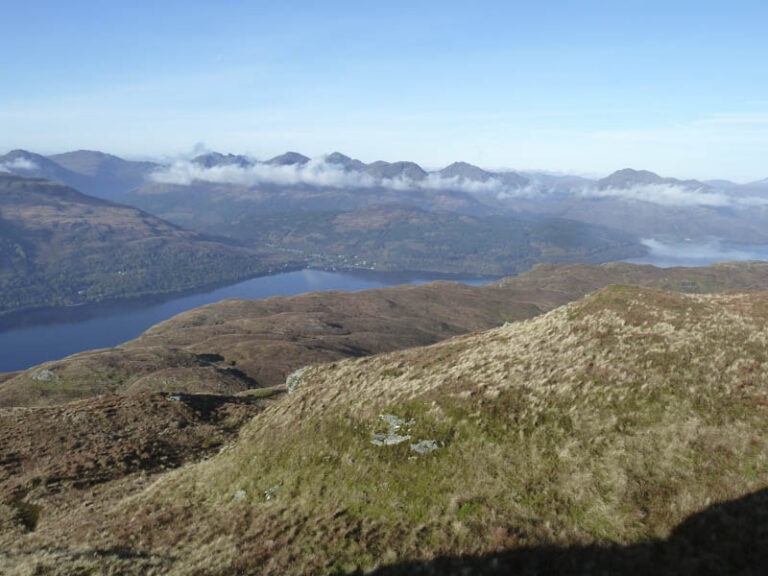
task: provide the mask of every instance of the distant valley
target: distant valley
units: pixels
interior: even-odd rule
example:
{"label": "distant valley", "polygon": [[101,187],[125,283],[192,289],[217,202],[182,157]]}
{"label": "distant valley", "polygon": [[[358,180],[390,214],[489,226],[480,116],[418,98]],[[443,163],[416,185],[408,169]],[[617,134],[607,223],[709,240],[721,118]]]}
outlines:
{"label": "distant valley", "polygon": [[[699,246],[746,254],[765,243],[765,187],[677,180],[625,169],[599,181],[547,175],[488,172],[461,162],[431,173],[410,162],[366,164],[336,153],[318,161],[290,152],[266,162],[214,153],[169,166],[130,162],[86,151],[43,159],[18,151],[0,159],[0,313],[166,293],[291,269],[423,271],[506,278],[479,286],[443,282],[351,292],[331,291],[255,300],[232,298],[183,312],[114,347],[89,350],[0,377],[0,572],[22,576],[33,573],[208,574],[482,572],[592,570],[648,574],[662,553],[670,575],[720,563],[765,565],[753,552],[763,549],[768,426],[765,358],[768,263],[752,261],[666,269],[609,260],[640,259],[663,246]],[[727,525],[712,543],[711,522]]]}
{"label": "distant valley", "polygon": [[[572,176],[485,170],[461,161],[431,172],[410,161],[365,163],[337,152],[314,159],[292,151],[262,162],[246,156],[212,152],[170,164],[129,161],[101,152],[81,150],[46,157],[19,149],[0,157],[0,168],[18,177],[4,176],[2,206],[5,249],[3,276],[7,286],[0,311],[30,307],[75,304],[88,301],[173,290],[238,279],[288,267],[315,267],[331,270],[361,269],[497,276],[519,273],[538,263],[578,262],[593,263],[644,258],[655,243],[684,242],[691,246],[721,244],[725,253],[737,254],[768,245],[768,233],[763,225],[768,209],[768,188],[763,181],[747,185],[666,178],[647,171],[624,169],[598,181]],[[93,255],[88,240],[94,217],[108,220],[115,209],[90,198],[88,212],[69,211],[66,235],[60,223],[47,230],[43,196],[25,195],[23,209],[11,189],[22,185],[20,178],[41,178],[62,183],[89,195],[139,208],[160,219],[153,229],[133,226],[134,235],[123,236],[110,227],[99,233],[100,251],[115,250],[114,255]],[[152,251],[170,273],[154,276],[146,255],[125,256],[127,248]],[[56,255],[66,253],[78,258],[82,270]],[[45,252],[43,238],[54,238],[57,251]],[[176,239],[169,245],[159,238],[166,232]],[[39,215],[31,208],[36,197],[41,204]],[[98,261],[98,280],[88,271]],[[13,296],[23,286],[26,297]],[[204,263],[213,258],[218,262],[212,267]],[[184,237],[188,249],[178,250]],[[171,231],[170,223],[185,229]]]}

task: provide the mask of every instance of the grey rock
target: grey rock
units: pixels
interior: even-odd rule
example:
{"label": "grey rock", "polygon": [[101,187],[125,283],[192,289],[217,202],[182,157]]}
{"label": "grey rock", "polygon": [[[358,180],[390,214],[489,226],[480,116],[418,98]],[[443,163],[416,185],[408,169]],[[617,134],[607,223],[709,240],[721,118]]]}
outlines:
{"label": "grey rock", "polygon": [[416,443],[412,443],[410,446],[411,450],[416,452],[420,454],[427,454],[432,452],[438,449],[439,447],[438,443],[434,440],[423,440]]}

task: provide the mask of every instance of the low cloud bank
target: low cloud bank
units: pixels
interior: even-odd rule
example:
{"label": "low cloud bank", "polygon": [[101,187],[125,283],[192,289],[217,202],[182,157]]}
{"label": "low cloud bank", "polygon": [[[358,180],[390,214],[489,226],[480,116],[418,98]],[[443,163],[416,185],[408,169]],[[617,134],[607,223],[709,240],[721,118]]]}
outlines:
{"label": "low cloud bank", "polygon": [[706,188],[693,188],[671,184],[644,184],[626,188],[610,188],[606,189],[590,188],[583,191],[583,195],[591,197],[612,197],[647,202],[663,206],[690,207],[749,207],[768,206],[768,198],[753,196],[735,196],[722,191]]}
{"label": "low cloud bank", "polygon": [[500,175],[481,181],[472,180],[459,176],[445,177],[436,172],[429,173],[425,178],[416,180],[403,175],[393,178],[378,178],[363,171],[345,170],[342,166],[327,162],[322,158],[312,160],[302,165],[275,165],[256,163],[251,166],[227,165],[205,167],[188,160],[180,160],[153,173],[149,179],[159,183],[188,185],[195,181],[202,181],[251,187],[263,184],[351,189],[380,187],[400,191],[425,190],[450,190],[491,197],[499,201],[512,201],[516,198],[540,198],[545,201],[548,197],[616,198],[631,201],[647,202],[663,206],[682,207],[738,208],[768,206],[768,197],[750,196],[738,196],[709,188],[694,188],[673,184],[640,184],[627,188],[601,188],[595,185],[581,185],[565,190],[561,187],[556,189],[541,182],[534,182],[522,187],[504,181]]}
{"label": "low cloud bank", "polygon": [[594,188],[586,191],[586,195],[594,197],[613,197],[648,202],[661,205],[674,206],[698,206],[721,207],[731,206],[734,198],[724,193],[705,189],[694,189],[676,185],[662,184],[645,184],[634,186],[630,188],[616,188],[600,189]]}
{"label": "low cloud bank", "polygon": [[378,178],[362,171],[346,170],[339,166],[320,159],[314,159],[305,164],[280,166],[260,163],[245,167],[234,165],[221,165],[208,168],[186,160],[178,161],[151,174],[149,179],[159,183],[188,185],[197,180],[250,187],[262,184],[274,184],[288,186],[308,186],[351,189],[356,188],[372,188],[381,187],[400,191],[419,190],[455,190],[475,194],[491,194],[496,195],[508,192],[511,188],[499,179],[492,178],[484,182],[474,181],[459,177],[446,178],[431,172],[423,180],[416,180],[403,176],[392,178]]}
{"label": "low cloud bank", "polygon": [[170,166],[154,172],[150,177],[154,182],[173,184],[188,185],[197,180],[246,186],[253,186],[266,183],[290,186],[303,185],[344,188],[361,187],[372,187],[376,185],[375,179],[368,175],[344,170],[320,160],[313,160],[304,165],[288,165],[282,166],[259,163],[246,167],[235,165],[223,165],[207,168],[190,161],[177,161]]}
{"label": "low cloud bank", "polygon": [[28,159],[22,157],[18,157],[9,162],[0,163],[0,171],[12,172],[19,171],[30,171],[39,169],[39,166],[34,162]]}
{"label": "low cloud bank", "polygon": [[719,240],[713,240],[706,242],[685,242],[667,243],[651,238],[641,239],[642,244],[648,248],[648,256],[630,261],[634,263],[645,264],[651,264],[662,267],[679,266],[703,266],[725,261],[768,260],[768,245],[739,246],[735,245],[723,245]]}

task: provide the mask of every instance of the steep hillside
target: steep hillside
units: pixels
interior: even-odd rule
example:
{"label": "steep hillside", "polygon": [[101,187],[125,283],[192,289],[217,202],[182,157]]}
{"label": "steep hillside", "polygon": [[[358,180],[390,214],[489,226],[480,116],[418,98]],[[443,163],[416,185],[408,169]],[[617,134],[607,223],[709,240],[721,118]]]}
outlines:
{"label": "steep hillside", "polygon": [[47,157],[24,150],[14,150],[0,157],[0,170],[7,171],[20,176],[31,178],[42,178],[64,184],[84,193],[104,199],[119,199],[122,195],[143,185],[152,171],[160,167],[157,163],[147,162],[128,161],[116,156],[96,151],[81,150],[58,154]]}
{"label": "steep hillside", "polygon": [[243,213],[231,221],[210,227],[211,232],[232,237],[254,246],[274,246],[298,251],[320,267],[367,267],[379,270],[416,271],[501,276],[524,271],[541,262],[602,262],[645,255],[646,250],[634,238],[619,231],[562,219],[545,219],[527,221],[507,216],[470,217],[448,212],[433,212],[406,205],[376,205],[352,211],[290,212],[273,214]]}
{"label": "steep hillside", "polygon": [[136,209],[112,203],[82,194],[64,185],[43,180],[0,174],[0,314],[15,310],[45,306],[67,306],[92,301],[174,291],[265,273],[280,263],[254,251],[218,242],[184,230]]}
{"label": "steep hillside", "polygon": [[79,182],[61,181],[76,188],[82,192],[102,198],[111,199],[119,199],[122,195],[143,185],[151,172],[161,166],[153,162],[137,161],[129,161],[113,155],[97,151],[85,150],[79,150],[50,156],[48,158],[67,170],[80,176]]}
{"label": "steep hillside", "polygon": [[139,391],[182,390],[189,392],[229,393],[283,384],[287,375],[304,365],[427,345],[460,334],[499,326],[505,322],[530,318],[611,284],[637,284],[678,291],[698,293],[728,290],[768,290],[768,263],[727,263],[708,267],[664,269],[620,263],[596,266],[584,265],[537,266],[530,272],[479,287],[446,282],[351,292],[325,292],[252,301],[233,299],[192,310],[154,326],[139,338],[113,349],[89,351],[45,364],[0,380],[0,406],[53,404],[104,393],[130,393]]}
{"label": "steep hillside", "polygon": [[[515,568],[524,573],[759,573],[766,506],[768,475],[768,293],[685,295],[644,288],[612,286],[534,319],[416,349],[310,367],[293,381],[290,391],[245,426],[236,444],[206,461],[184,467],[127,496],[105,490],[98,507],[85,505],[93,496],[74,492],[64,506],[42,489],[18,502],[41,511],[32,531],[5,528],[6,572],[55,571],[60,567],[132,573],[203,574],[337,573],[378,569],[383,573],[403,569],[462,573],[464,565],[504,574]],[[744,501],[709,510],[710,505],[740,498]]]}
{"label": "steep hillside", "polygon": [[76,189],[80,189],[86,185],[88,179],[85,175],[72,171],[52,160],[44,156],[24,150],[17,149],[0,156],[0,171],[7,172],[26,178],[40,178],[65,184]]}
{"label": "steep hillside", "polygon": [[329,185],[290,185],[266,181],[255,184],[194,180],[188,183],[150,182],[123,197],[123,201],[182,226],[208,232],[217,227],[236,225],[246,219],[264,215],[304,216],[308,213],[343,212],[384,204],[406,204],[429,210],[447,211],[473,216],[491,215],[495,211],[470,194],[453,190],[398,190],[381,187],[340,187]]}

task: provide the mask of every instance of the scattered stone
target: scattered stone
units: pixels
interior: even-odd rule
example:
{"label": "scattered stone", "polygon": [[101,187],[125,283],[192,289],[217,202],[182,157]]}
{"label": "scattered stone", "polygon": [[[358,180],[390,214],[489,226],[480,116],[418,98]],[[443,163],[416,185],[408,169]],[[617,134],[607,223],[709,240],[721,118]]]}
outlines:
{"label": "scattered stone", "polygon": [[59,382],[58,376],[55,375],[53,370],[49,369],[42,369],[32,374],[31,377],[33,380],[43,382]]}
{"label": "scattered stone", "polygon": [[173,402],[185,402],[189,400],[189,395],[181,392],[172,393],[166,396],[166,400]]}
{"label": "scattered stone", "polygon": [[233,441],[224,445],[220,448],[218,453],[221,454],[232,449],[235,445]]}
{"label": "scattered stone", "polygon": [[400,427],[405,426],[412,426],[415,422],[413,419],[406,421],[393,414],[388,414],[380,414],[379,418],[389,425],[396,432]]}
{"label": "scattered stone", "polygon": [[430,453],[439,448],[438,443],[434,440],[422,440],[414,444],[413,442],[410,446],[411,450],[416,452],[420,454],[426,454]]}
{"label": "scattered stone", "polygon": [[286,383],[287,390],[289,394],[295,391],[303,382],[303,376],[309,367],[305,366],[295,371],[288,375],[286,379]]}
{"label": "scattered stone", "polygon": [[242,489],[236,492],[233,496],[233,500],[236,501],[241,501],[245,499],[247,494],[246,495],[246,490]]}
{"label": "scattered stone", "polygon": [[410,436],[408,435],[403,436],[395,434],[389,433],[390,434],[382,433],[377,433],[372,435],[371,443],[378,446],[387,446],[396,445],[404,442],[410,440]]}
{"label": "scattered stone", "polygon": [[273,498],[277,491],[282,487],[283,483],[279,481],[279,483],[266,490],[264,493],[265,500],[269,500]]}
{"label": "scattered stone", "polygon": [[399,444],[410,440],[410,435],[401,435],[397,433],[403,426],[410,426],[416,423],[412,420],[406,421],[393,414],[380,414],[379,418],[387,424],[389,429],[387,433],[376,433],[372,434],[371,443],[378,446],[390,446]]}
{"label": "scattered stone", "polygon": [[[412,419],[407,421],[393,414],[384,413],[379,415],[380,420],[386,423],[389,431],[372,433],[371,443],[377,446],[393,446],[411,440],[410,429],[416,422]],[[419,454],[429,454],[440,447],[437,441],[428,439],[415,442],[410,444],[410,450]]]}

